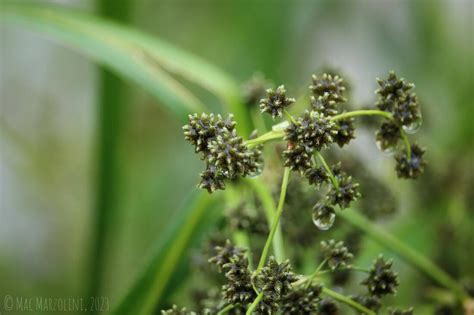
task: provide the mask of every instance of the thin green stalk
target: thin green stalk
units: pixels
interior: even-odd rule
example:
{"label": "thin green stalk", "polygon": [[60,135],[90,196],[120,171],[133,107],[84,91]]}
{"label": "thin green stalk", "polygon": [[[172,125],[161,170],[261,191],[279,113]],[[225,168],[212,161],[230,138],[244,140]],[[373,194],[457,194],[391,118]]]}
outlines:
{"label": "thin green stalk", "polygon": [[321,154],[317,151],[315,151],[315,154],[323,165],[329,175],[330,178],[332,183],[336,189],[339,189],[339,185],[337,180],[332,172],[330,168]]}
{"label": "thin green stalk", "polygon": [[327,259],[324,259],[316,269],[311,276],[307,279],[306,288],[308,288],[311,284],[315,278],[316,278],[320,271],[326,263],[327,261]]}
{"label": "thin green stalk", "polygon": [[260,144],[262,144],[271,140],[278,139],[282,139],[285,134],[284,130],[280,130],[282,131],[272,131],[268,132],[257,138],[249,140],[248,140],[244,143],[250,148],[254,147]]}
{"label": "thin green stalk", "polygon": [[235,307],[235,305],[231,304],[228,305],[218,312],[217,315],[221,315],[225,314],[229,311]]}
{"label": "thin green stalk", "polygon": [[393,118],[392,114],[384,111],[378,110],[354,110],[356,111],[351,111],[336,115],[330,118],[331,121],[334,121],[346,118],[354,117],[358,116],[377,115],[382,116],[388,119],[393,120]]}
{"label": "thin green stalk", "polygon": [[[276,206],[272,197],[271,193],[259,177],[254,179],[246,179],[246,181],[252,188],[256,194],[262,204],[263,209],[264,209],[268,225],[270,227],[272,226],[273,218],[276,212]],[[278,262],[282,262],[284,260],[285,256],[284,246],[281,228],[280,224],[278,224],[273,241],[273,250],[275,257]]]}
{"label": "thin green stalk", "polygon": [[324,286],[322,292],[327,295],[338,301],[347,305],[350,306],[356,310],[361,312],[367,315],[376,315],[376,313],[370,310],[364,306],[349,298],[343,295],[325,287]]}
{"label": "thin green stalk", "polygon": [[257,267],[256,272],[258,272],[264,265],[266,261],[268,254],[270,246],[272,243],[276,230],[279,225],[279,221],[281,216],[286,195],[286,192],[290,175],[290,169],[285,166],[284,171],[279,200],[276,213],[275,213],[271,229],[261,255],[259,263]]}
{"label": "thin green stalk", "polygon": [[411,146],[408,139],[406,132],[402,129],[404,128],[400,128],[400,133],[402,138],[404,142],[406,147],[408,161],[409,160],[411,159]]}
{"label": "thin green stalk", "polygon": [[263,291],[259,293],[254,301],[249,307],[246,312],[246,315],[251,315],[252,313],[255,309],[260,301],[263,297]]}
{"label": "thin green stalk", "polygon": [[290,121],[294,124],[296,124],[296,120],[294,118],[287,110],[283,110],[283,112],[288,119]]}
{"label": "thin green stalk", "polygon": [[428,259],[417,251],[406,245],[391,234],[380,228],[354,210],[350,211],[347,209],[344,211],[339,211],[337,216],[342,218],[350,224],[366,234],[381,245],[391,250],[402,258],[408,263],[423,272],[427,276],[453,292],[461,300],[467,299],[469,296],[465,290],[458,282]]}

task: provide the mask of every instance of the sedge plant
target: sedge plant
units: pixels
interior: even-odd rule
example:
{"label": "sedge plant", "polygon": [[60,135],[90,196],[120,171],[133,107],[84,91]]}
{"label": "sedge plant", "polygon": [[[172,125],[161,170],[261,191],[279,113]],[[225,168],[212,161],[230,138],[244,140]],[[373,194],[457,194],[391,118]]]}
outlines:
{"label": "sedge plant", "polygon": [[[337,314],[342,303],[360,314],[376,314],[383,311],[389,314],[413,314],[413,308],[386,305],[385,297],[395,295],[400,282],[392,261],[381,255],[374,258],[372,265],[364,267],[352,265],[360,237],[356,231],[346,231],[345,240],[321,239],[319,251],[309,246],[315,257],[313,270],[309,273],[299,272],[302,260],[309,260],[290,248],[298,248],[311,240],[306,226],[323,231],[332,230],[338,216],[350,221],[352,217],[345,213],[357,211],[350,206],[365,194],[370,198],[372,189],[366,190],[348,172],[355,164],[345,167],[346,159],[340,158],[344,163],[328,163],[335,158],[328,149],[335,144],[342,149],[356,137],[355,119],[364,116],[375,116],[381,119],[375,137],[379,150],[393,153],[396,174],[401,179],[415,179],[422,175],[426,164],[424,157],[425,149],[409,140],[409,134],[415,133],[421,125],[421,112],[414,86],[391,71],[386,79],[378,79],[377,100],[374,108],[349,111],[346,107],[346,84],[338,74],[312,75],[307,109],[295,116],[288,111],[296,100],[288,95],[283,84],[274,89],[262,89],[267,82],[260,78],[245,86],[244,97],[251,105],[265,92],[259,103],[259,114],[268,115],[274,120],[283,118],[267,132],[260,135],[255,131],[246,139],[237,133],[234,117],[203,113],[190,115],[188,124],[183,127],[185,139],[194,146],[196,153],[205,164],[205,169],[201,172],[199,187],[211,193],[225,189],[232,208],[226,215],[227,236],[222,233],[209,239],[205,253],[210,256],[201,266],[206,272],[213,269],[224,276],[219,278],[209,276],[217,285],[198,302],[201,314]],[[467,298],[466,292],[435,266],[427,264],[412,251],[408,258],[463,300]],[[348,294],[337,287],[355,273],[364,275],[359,282],[366,289],[356,294]],[[269,176],[261,175],[264,168],[263,153],[273,140],[276,144],[268,161]],[[282,172],[279,188],[269,195],[264,187],[277,177],[279,164]],[[317,196],[309,216],[303,216],[298,210],[309,206],[305,201],[306,196]],[[198,314],[183,308],[174,306],[162,314]],[[382,238],[370,226],[366,227],[358,226],[375,237]],[[406,248],[392,240],[393,247],[401,253],[406,253]],[[254,115],[253,120],[264,129],[265,124],[261,118]],[[377,201],[378,208],[383,209],[382,202]],[[378,197],[385,191],[375,190]],[[300,191],[303,184],[306,191]]]}

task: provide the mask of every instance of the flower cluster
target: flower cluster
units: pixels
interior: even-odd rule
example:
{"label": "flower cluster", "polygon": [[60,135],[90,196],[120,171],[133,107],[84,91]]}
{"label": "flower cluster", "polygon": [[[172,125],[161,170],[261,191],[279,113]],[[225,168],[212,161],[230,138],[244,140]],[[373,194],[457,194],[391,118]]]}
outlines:
{"label": "flower cluster", "polygon": [[318,314],[318,310],[319,306],[318,303],[321,299],[320,297],[322,290],[322,286],[318,284],[313,284],[308,287],[302,286],[296,288],[289,292],[284,298],[281,304],[281,310],[282,314],[296,315],[307,314]]}
{"label": "flower cluster", "polygon": [[322,254],[323,254],[326,261],[331,270],[335,270],[340,267],[344,268],[344,267],[348,266],[348,262],[353,258],[353,253],[352,255],[342,241],[337,242],[332,239],[328,241],[323,241],[320,243],[321,249]]}
{"label": "flower cluster", "polygon": [[240,307],[244,307],[247,304],[252,302],[256,295],[251,283],[251,273],[248,267],[248,260],[243,249],[234,246],[227,240],[225,247],[216,247],[217,255],[209,259],[209,262],[216,264],[224,274],[228,281],[228,283],[223,286],[223,297],[226,302]]}
{"label": "flower cluster", "polygon": [[398,276],[392,269],[392,261],[387,261],[380,255],[374,262],[370,270],[367,278],[361,282],[366,285],[370,295],[377,297],[381,297],[390,294],[396,294],[396,288],[399,284]]}
{"label": "flower cluster", "polygon": [[423,160],[423,156],[426,151],[414,143],[411,147],[411,153],[409,158],[407,151],[402,151],[396,154],[395,158],[397,162],[396,168],[397,174],[400,178],[415,178],[422,174],[424,167],[427,163]]}
{"label": "flower cluster", "polygon": [[278,263],[272,255],[266,264],[259,273],[256,274],[255,279],[255,283],[258,290],[263,293],[263,298],[257,306],[258,311],[264,314],[272,314],[279,308],[283,299],[292,289],[291,283],[297,280],[296,276],[292,271],[290,264],[288,260],[281,263]]}
{"label": "flower cluster", "polygon": [[295,99],[286,97],[286,91],[284,85],[280,85],[276,90],[270,89],[266,90],[268,97],[260,100],[260,109],[262,113],[267,113],[271,115],[273,119],[277,118],[282,116],[283,110],[290,105],[295,102]]}
{"label": "flower cluster", "polygon": [[[396,150],[399,142],[405,134],[405,132],[412,133],[416,132],[420,125],[422,117],[418,100],[416,94],[412,91],[414,84],[408,83],[402,78],[398,78],[394,71],[390,71],[387,79],[377,79],[380,88],[375,91],[379,98],[374,105],[381,110],[390,113],[392,118],[383,122],[380,128],[376,133],[377,142],[381,150],[386,151]],[[424,152],[420,149],[410,157],[408,154],[410,148],[406,148],[407,153],[399,152],[396,157],[396,168],[398,176],[402,178],[415,178],[422,174],[425,164],[422,158]]]}
{"label": "flower cluster", "polygon": [[189,123],[183,127],[185,139],[195,147],[195,151],[200,154],[202,160],[206,161],[206,168],[201,174],[201,180],[199,187],[207,190],[211,193],[216,190],[225,188],[225,180],[229,180],[254,174],[260,172],[261,162],[261,153],[258,147],[250,150],[245,144],[242,138],[237,133],[235,127],[236,124],[231,114],[225,120],[219,115],[207,114],[203,113],[200,117],[197,114],[189,115]]}
{"label": "flower cluster", "polygon": [[[340,105],[348,100],[343,96],[346,89],[343,83],[343,79],[337,75],[332,76],[332,75],[325,73],[319,77],[315,75],[312,76],[313,84],[309,87],[313,94],[311,97],[311,105],[314,110],[327,116],[328,117],[334,116],[341,113]],[[337,132],[334,136],[334,141],[341,147],[349,143],[354,137],[355,128],[353,127],[354,118],[346,118],[344,119],[340,119],[335,121]]]}
{"label": "flower cluster", "polygon": [[320,151],[329,145],[334,141],[334,137],[337,133],[337,128],[334,122],[324,115],[315,111],[305,111],[301,117],[298,117],[296,121],[291,123],[285,130],[285,138],[288,142],[288,147],[283,153],[285,159],[285,166],[289,167],[293,170],[305,173],[311,166],[311,158],[314,151]]}

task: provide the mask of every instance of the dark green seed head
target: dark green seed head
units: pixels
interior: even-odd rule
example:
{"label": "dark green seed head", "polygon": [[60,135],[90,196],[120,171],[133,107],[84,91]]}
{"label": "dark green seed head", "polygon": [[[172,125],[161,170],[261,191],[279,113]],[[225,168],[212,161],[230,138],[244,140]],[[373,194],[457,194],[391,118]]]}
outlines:
{"label": "dark green seed head", "polygon": [[284,296],[282,303],[281,310],[282,314],[294,315],[311,314],[317,314],[318,308],[318,303],[320,300],[320,295],[322,291],[322,286],[318,284],[313,284],[307,288],[305,286],[301,286],[294,288]]}
{"label": "dark green seed head", "polygon": [[325,73],[320,76],[312,75],[312,83],[309,87],[315,96],[321,96],[325,95],[325,93],[329,94],[330,99],[336,102],[342,102],[346,101],[343,95],[346,89],[343,83],[343,79],[337,75],[333,76],[329,74]]}
{"label": "dark green seed head", "polygon": [[328,181],[329,177],[327,173],[323,167],[313,167],[305,172],[305,174],[304,174],[310,185],[314,185],[318,187],[320,185],[323,183]]}
{"label": "dark green seed head", "polygon": [[424,167],[426,166],[426,162],[423,157],[425,150],[420,147],[416,144],[412,144],[411,147],[411,156],[408,160],[408,155],[405,149],[401,150],[400,152],[395,155],[396,165],[396,169],[398,177],[403,178],[410,178],[414,179],[421,175],[424,171]]}
{"label": "dark green seed head", "polygon": [[339,205],[343,209],[348,208],[352,202],[358,199],[361,195],[358,189],[359,185],[358,183],[354,183],[351,176],[347,176],[345,173],[341,172],[340,176],[336,176],[339,186],[339,188],[332,186],[327,196],[328,202],[332,205]]}
{"label": "dark green seed head", "polygon": [[342,241],[337,242],[332,239],[328,241],[322,241],[320,244],[322,253],[327,263],[331,270],[335,270],[338,268],[343,268],[349,265],[349,260],[353,259],[353,255],[349,251]]}
{"label": "dark green seed head", "polygon": [[355,133],[355,129],[353,124],[354,120],[354,118],[344,118],[346,119],[341,119],[336,121],[337,132],[334,137],[334,141],[342,148],[344,145],[348,144],[351,140],[355,138],[354,133]]}
{"label": "dark green seed head", "polygon": [[379,297],[390,294],[394,295],[396,293],[396,289],[399,284],[398,276],[392,269],[392,261],[387,261],[380,255],[374,262],[370,270],[367,278],[361,282],[366,285],[368,289],[370,295],[374,296]]}
{"label": "dark green seed head", "polygon": [[281,117],[284,109],[294,103],[296,99],[286,97],[286,91],[284,85],[280,85],[276,90],[270,89],[266,90],[267,94],[267,98],[260,99],[260,108],[261,112],[267,113],[271,115],[274,120],[277,117]]}

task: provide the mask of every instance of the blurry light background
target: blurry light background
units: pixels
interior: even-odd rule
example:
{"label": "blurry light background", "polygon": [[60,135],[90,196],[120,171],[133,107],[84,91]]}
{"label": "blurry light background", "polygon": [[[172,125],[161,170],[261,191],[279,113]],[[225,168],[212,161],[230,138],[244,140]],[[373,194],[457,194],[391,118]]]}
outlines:
{"label": "blurry light background", "polygon": [[[113,194],[113,211],[110,222],[116,238],[107,240],[104,250],[107,262],[103,293],[114,301],[126,290],[148,251],[182,201],[196,185],[201,164],[183,139],[180,122],[143,90],[103,72],[86,58],[38,33],[24,27],[1,23],[1,34],[0,203],[0,293],[29,295],[80,296],[87,284],[90,244],[94,228],[92,224],[99,193]],[[374,103],[375,77],[384,76],[391,68],[416,85],[416,91],[422,103],[423,125],[418,138],[428,149],[429,168],[423,180],[413,182],[395,181],[391,160],[377,153],[373,138],[361,137],[350,147],[368,158],[397,192],[402,206],[399,220],[409,233],[401,236],[434,256],[442,254],[443,248],[436,248],[436,239],[444,232],[437,224],[445,220],[467,221],[467,232],[472,227],[473,157],[473,1],[438,1],[228,1],[208,0],[66,1],[52,3],[109,16],[147,32],[208,60],[242,82],[258,71],[277,84],[284,83],[292,96],[298,96],[308,86],[310,75],[324,67],[339,69],[352,87],[350,102],[354,107],[368,106]],[[123,115],[110,123],[112,138],[118,141],[113,169],[117,171],[111,189],[99,190],[97,181],[100,104],[107,92]],[[445,261],[444,268],[453,273],[473,275],[472,258],[473,246],[472,241],[451,244],[459,247],[459,258],[451,258],[457,265]],[[409,288],[410,280],[424,279],[418,273],[399,262],[397,266],[405,276],[402,286]],[[399,291],[410,302],[412,292],[408,289]],[[369,242],[367,260],[373,257],[370,247],[381,250]]]}

